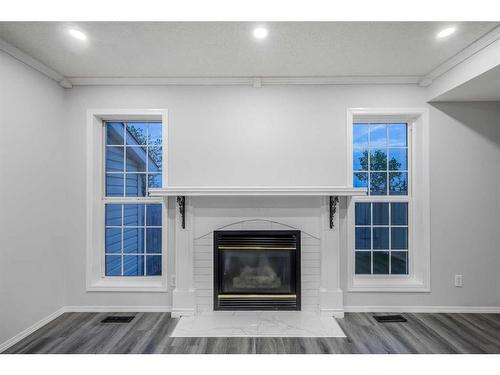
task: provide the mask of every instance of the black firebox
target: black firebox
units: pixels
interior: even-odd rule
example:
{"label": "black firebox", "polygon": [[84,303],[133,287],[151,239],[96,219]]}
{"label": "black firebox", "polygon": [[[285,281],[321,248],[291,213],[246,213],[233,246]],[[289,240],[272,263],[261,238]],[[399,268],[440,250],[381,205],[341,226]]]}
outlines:
{"label": "black firebox", "polygon": [[300,292],[300,251],[300,231],[290,230],[276,230],[250,231],[214,231],[214,310],[300,310],[301,303]]}

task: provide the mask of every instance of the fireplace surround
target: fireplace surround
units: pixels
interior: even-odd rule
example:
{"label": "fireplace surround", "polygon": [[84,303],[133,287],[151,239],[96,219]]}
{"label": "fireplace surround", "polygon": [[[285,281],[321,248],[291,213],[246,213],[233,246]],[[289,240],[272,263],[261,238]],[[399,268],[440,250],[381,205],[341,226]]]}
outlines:
{"label": "fireplace surround", "polygon": [[[201,192],[189,191],[181,207],[175,199],[169,199],[168,203],[172,210],[171,234],[168,238],[173,259],[169,269],[172,288],[172,317],[179,317],[212,311],[218,307],[214,302],[214,238],[217,231],[252,231],[293,230],[300,231],[301,238],[300,245],[300,307],[300,311],[318,312],[323,315],[343,317],[343,294],[340,284],[340,258],[341,240],[345,234],[346,195],[361,194],[355,189],[333,189],[322,191],[305,191],[287,193],[279,191],[280,196],[269,196],[270,192],[257,192],[263,196],[248,196],[249,192],[238,192],[239,196],[228,196],[227,191]],[[175,196],[181,190],[155,189],[155,196]],[[332,209],[330,197],[321,195],[330,193],[340,195],[338,210]]]}
{"label": "fireplace surround", "polygon": [[250,230],[238,231],[231,230],[227,231],[214,231],[214,310],[300,310],[301,304],[301,264],[300,260],[301,244],[301,232],[296,230]]}

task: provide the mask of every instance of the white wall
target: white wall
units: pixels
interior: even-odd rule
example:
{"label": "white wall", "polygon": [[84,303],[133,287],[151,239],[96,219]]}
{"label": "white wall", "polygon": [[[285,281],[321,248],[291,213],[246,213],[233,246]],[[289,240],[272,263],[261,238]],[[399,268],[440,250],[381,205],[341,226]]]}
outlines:
{"label": "white wall", "polygon": [[66,145],[67,131],[63,122],[64,90],[54,82],[0,51],[0,264],[0,344],[62,307],[64,298],[63,285],[64,253],[67,249],[65,223],[71,215],[65,208],[67,194],[66,177],[67,166],[65,159],[68,150]]}
{"label": "white wall", "polygon": [[[170,87],[76,87],[68,92],[67,124],[70,128],[71,178],[74,188],[71,208],[74,216],[71,233],[74,245],[68,253],[68,287],[67,302],[71,305],[169,305],[169,297],[159,294],[103,293],[85,293],[84,250],[85,114],[86,108],[169,108],[169,122],[173,126],[172,143],[175,164],[171,168],[182,166],[183,171],[170,171],[175,175],[183,177],[171,183],[190,183],[188,174],[199,167],[191,165],[193,159],[199,163],[203,155],[212,162],[216,161],[205,146],[199,144],[201,137],[213,146],[211,139],[221,127],[220,122],[224,118],[224,130],[235,115],[242,125],[244,114],[250,114],[252,119],[261,118],[270,111],[267,103],[280,103],[279,111],[275,112],[274,123],[266,122],[265,128],[254,122],[247,122],[246,126],[256,132],[273,132],[269,127],[278,126],[278,133],[285,125],[302,133],[312,131],[305,141],[309,148],[317,142],[318,147],[296,171],[301,171],[310,176],[303,168],[307,164],[314,173],[313,183],[325,183],[343,174],[344,149],[327,151],[329,145],[335,150],[334,131],[344,137],[342,130],[345,126],[347,107],[418,107],[429,106],[425,103],[426,91],[422,88],[411,86],[291,86],[254,88],[248,87]],[[500,110],[497,104],[461,103],[430,106],[431,188],[431,260],[432,264],[431,293],[415,294],[389,294],[345,293],[345,306],[500,306],[500,297],[494,287],[500,284],[499,259],[497,252],[498,232],[494,227],[500,220],[499,200],[497,194],[499,190],[500,176],[492,171],[500,162]],[[283,176],[293,169],[284,167],[287,157],[278,152],[274,160],[262,161],[257,156],[258,165],[281,176],[270,178],[272,182],[288,183]],[[454,273],[464,274],[464,288],[455,288],[453,284]],[[195,122],[200,123],[196,130],[203,134],[193,145],[189,144],[190,133],[194,131]],[[341,270],[345,270],[346,250],[343,246]],[[180,150],[173,141],[174,137],[185,146]],[[217,185],[217,180],[204,175],[210,183]],[[345,273],[341,278],[345,290],[347,280]],[[251,167],[247,158],[242,169]],[[290,112],[285,111],[287,102],[292,108]],[[244,112],[236,116],[235,107]],[[297,112],[300,116],[287,116]],[[243,104],[235,106],[240,99]]]}
{"label": "white wall", "polygon": [[[266,103],[280,103],[280,111],[275,111],[274,123],[278,125],[281,132],[286,125],[293,129],[300,129],[300,135],[312,131],[305,139],[309,147],[308,161],[298,169],[313,182],[307,183],[308,179],[301,179],[307,186],[316,183],[332,183],[336,176],[345,176],[345,133],[346,107],[420,107],[424,105],[425,91],[417,86],[394,85],[390,86],[270,86],[261,88],[218,86],[193,87],[179,86],[119,87],[115,86],[77,87],[67,91],[66,125],[70,128],[68,161],[71,166],[67,173],[72,186],[69,207],[72,215],[70,235],[73,243],[67,254],[67,306],[167,306],[171,304],[170,296],[163,293],[110,293],[102,292],[86,293],[85,288],[85,143],[86,109],[91,108],[168,108],[170,123],[174,128],[171,147],[176,148],[174,140],[182,139],[183,149],[177,149],[172,153],[175,161],[167,168],[178,168],[177,163],[182,166],[182,171],[170,171],[175,176],[186,176],[173,182],[187,183],[192,170],[202,173],[198,167],[190,165],[192,155],[201,152],[196,148],[202,147],[204,153],[195,155],[195,160],[199,162],[203,156],[213,161],[208,151],[198,144],[202,138],[211,143],[210,137],[216,137],[221,119],[225,120],[223,129],[227,129],[235,113],[235,106],[239,99],[245,104],[237,106],[245,113],[237,116],[240,121],[250,112],[252,119],[261,118],[271,110]],[[257,163],[251,168],[262,167],[268,171],[262,172],[274,183],[295,183],[286,179],[293,166],[284,167],[288,162],[288,153],[272,157],[269,150],[264,161],[256,156]],[[268,132],[273,131],[259,128],[260,124],[250,120],[245,124],[257,134],[261,131]],[[189,145],[191,132],[203,132],[203,137],[196,136],[197,145]],[[340,135],[342,146],[335,147],[335,131]],[[241,166],[242,171],[249,166],[250,159],[246,158]],[[306,170],[305,166],[314,171],[314,177]],[[285,103],[289,103],[291,110],[287,112]],[[174,264],[169,251],[169,264]],[[304,153],[298,145],[297,152]],[[217,186],[217,179],[210,182]],[[298,138],[292,137],[292,141],[296,143]],[[301,115],[291,117],[289,113]],[[216,160],[220,162],[220,154]]]}
{"label": "white wall", "polygon": [[[306,86],[293,90],[270,88],[259,89],[235,88],[176,90],[174,102],[168,97],[169,108],[174,106],[170,113],[169,141],[169,186],[346,186],[346,129],[343,121],[336,121],[336,97],[327,95],[324,88]],[[332,169],[331,160],[336,163]]]}

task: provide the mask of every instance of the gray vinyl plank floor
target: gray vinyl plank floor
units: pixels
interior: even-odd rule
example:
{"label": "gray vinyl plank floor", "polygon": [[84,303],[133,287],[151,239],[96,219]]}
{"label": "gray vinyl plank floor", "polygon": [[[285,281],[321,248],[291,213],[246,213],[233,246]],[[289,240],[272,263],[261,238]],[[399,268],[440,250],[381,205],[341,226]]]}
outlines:
{"label": "gray vinyl plank floor", "polygon": [[[347,313],[344,319],[337,319],[348,338],[253,338],[249,337],[235,338],[213,337],[185,338],[169,336],[179,320],[171,318],[169,313],[65,313],[8,349],[4,353],[110,353],[219,354],[274,354],[385,353],[424,353],[428,354],[469,353],[500,353],[500,314],[402,314],[408,319],[407,323],[377,323],[371,313]],[[130,323],[103,324],[100,320],[109,315],[136,315]]]}

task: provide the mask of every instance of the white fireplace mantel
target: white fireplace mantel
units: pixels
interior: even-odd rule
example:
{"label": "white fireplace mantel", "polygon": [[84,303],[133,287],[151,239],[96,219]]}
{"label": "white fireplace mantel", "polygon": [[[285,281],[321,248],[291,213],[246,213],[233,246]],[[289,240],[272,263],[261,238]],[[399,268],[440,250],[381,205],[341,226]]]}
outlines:
{"label": "white fireplace mantel", "polygon": [[362,196],[367,194],[367,188],[356,188],[341,186],[219,186],[195,187],[172,186],[164,188],[149,189],[150,196],[160,197],[161,196]]}

